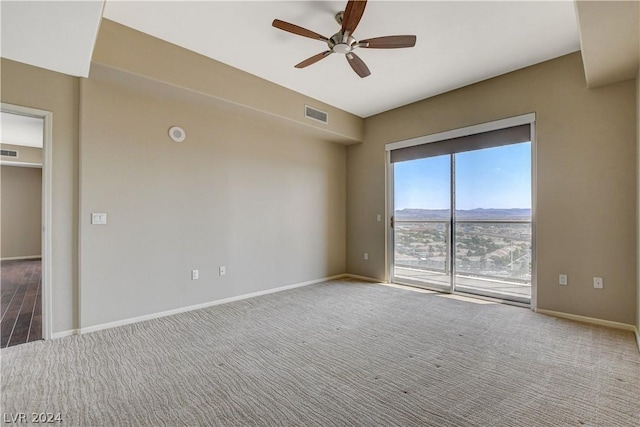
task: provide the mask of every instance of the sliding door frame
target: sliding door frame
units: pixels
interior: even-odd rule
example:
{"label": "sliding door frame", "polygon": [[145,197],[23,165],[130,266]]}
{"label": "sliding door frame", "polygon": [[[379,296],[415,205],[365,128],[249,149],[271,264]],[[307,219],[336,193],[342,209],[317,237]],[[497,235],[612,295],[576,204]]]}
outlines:
{"label": "sliding door frame", "polygon": [[[536,172],[537,168],[536,157],[536,130],[535,126],[536,116],[535,112],[522,115],[493,121],[419,137],[385,144],[387,187],[387,231],[386,235],[387,247],[386,265],[387,281],[392,283],[396,282],[394,259],[395,242],[394,225],[395,206],[394,201],[394,166],[391,160],[391,151],[426,144],[487,132],[528,124],[530,128],[531,156],[531,258],[532,265],[531,278],[531,290],[530,309],[535,310],[537,306],[537,273],[536,250]],[[455,172],[455,156],[451,154],[451,221],[455,222],[455,190],[454,186]],[[455,292],[455,260],[450,267],[451,282],[448,292]],[[455,248],[455,234],[451,223],[449,236],[451,248]],[[409,284],[429,288],[428,285],[406,282]],[[432,289],[442,292],[441,288]]]}

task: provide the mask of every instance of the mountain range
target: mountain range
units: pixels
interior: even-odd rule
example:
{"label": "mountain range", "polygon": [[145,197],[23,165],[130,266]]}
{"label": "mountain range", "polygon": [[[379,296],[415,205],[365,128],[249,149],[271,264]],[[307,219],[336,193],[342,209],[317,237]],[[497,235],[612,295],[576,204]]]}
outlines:
{"label": "mountain range", "polygon": [[[497,209],[491,208],[487,209],[481,208],[466,210],[456,210],[456,218],[460,220],[531,220],[531,209],[514,208],[506,209]],[[446,209],[422,209],[406,208],[404,209],[395,211],[395,218],[398,220],[450,220],[450,210]]]}

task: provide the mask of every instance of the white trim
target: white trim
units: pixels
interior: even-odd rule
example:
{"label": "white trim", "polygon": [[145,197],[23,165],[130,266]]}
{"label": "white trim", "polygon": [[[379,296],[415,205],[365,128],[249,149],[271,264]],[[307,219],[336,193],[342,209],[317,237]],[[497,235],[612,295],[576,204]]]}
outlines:
{"label": "white trim", "polygon": [[47,340],[52,338],[52,262],[51,258],[52,250],[52,179],[53,121],[53,113],[49,111],[10,104],[2,102],[0,106],[0,111],[32,117],[43,118],[42,177],[42,297],[42,338]]}
{"label": "white trim", "polygon": [[634,332],[639,352],[640,350],[640,333],[637,327],[634,326]]}
{"label": "white trim", "polygon": [[591,324],[613,328],[623,330],[635,332],[636,328],[634,325],[594,318],[549,310],[539,308],[534,311],[537,313],[556,317],[579,322]]}
{"label": "white trim", "polygon": [[76,226],[77,263],[76,266],[77,281],[76,296],[76,304],[77,315],[74,326],[80,328],[83,323],[83,270],[82,266],[83,240],[84,221],[80,219],[85,216],[85,210],[83,207],[83,191],[82,178],[84,175],[83,149],[84,133],[83,134],[84,113],[85,109],[83,103],[84,96],[83,95],[85,79],[80,79],[79,86],[78,143],[77,164],[79,181],[77,191],[77,202],[78,220]]}
{"label": "white trim", "polygon": [[54,333],[51,335],[51,339],[55,339],[62,338],[69,336],[78,335],[79,331],[77,329],[73,329],[71,330],[70,330]]}
{"label": "white trim", "polygon": [[531,286],[530,307],[534,312],[537,307],[537,254],[536,256],[537,250],[536,226],[537,220],[537,151],[536,128],[536,123],[535,120],[530,123],[530,135],[531,151],[530,155],[531,179],[531,263],[532,267],[531,272]]}
{"label": "white trim", "polygon": [[395,269],[395,263],[394,250],[395,240],[394,229],[391,225],[391,220],[395,221],[395,203],[394,186],[395,181],[394,168],[390,158],[390,151],[385,152],[387,168],[386,169],[386,179],[387,184],[385,196],[386,215],[385,220],[385,274],[386,282],[393,283],[395,279],[394,271]]}
{"label": "white trim", "polygon": [[1,160],[0,162],[0,166],[22,167],[33,168],[43,168],[43,165],[40,163],[19,162],[13,161]]}
{"label": "white trim", "polygon": [[26,260],[37,259],[42,258],[42,255],[31,255],[29,256],[7,257],[0,258],[0,261],[5,261],[22,260]]}
{"label": "white trim", "polygon": [[491,131],[527,124],[535,122],[536,116],[535,112],[522,115],[503,119],[451,130],[438,133],[400,141],[389,143],[385,145],[385,150],[389,151],[450,139]]}
{"label": "white trim", "polygon": [[87,327],[79,329],[79,333],[84,334],[140,322],[173,315],[218,305],[256,297],[292,289],[338,279],[345,277],[345,273],[335,276],[327,277],[299,283],[284,286],[256,292],[208,302],[169,310],[161,312],[115,321]]}
{"label": "white trim", "polygon": [[342,278],[348,278],[358,280],[375,283],[385,283],[385,281],[365,276],[363,276],[352,274],[347,274],[342,274]]}
{"label": "white trim", "polygon": [[43,160],[42,178],[43,180],[43,204],[42,209],[43,227],[42,250],[43,259],[42,266],[42,336],[45,340],[51,338],[53,326],[53,275],[52,270],[53,266],[52,257],[52,207],[53,159],[52,155],[53,149],[53,113],[48,112],[44,117]]}

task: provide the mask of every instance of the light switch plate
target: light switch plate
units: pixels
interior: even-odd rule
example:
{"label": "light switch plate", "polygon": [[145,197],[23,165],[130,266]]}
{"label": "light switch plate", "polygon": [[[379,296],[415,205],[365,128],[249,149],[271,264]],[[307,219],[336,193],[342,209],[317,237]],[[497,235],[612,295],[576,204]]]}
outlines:
{"label": "light switch plate", "polygon": [[96,225],[103,225],[107,224],[107,214],[105,213],[92,213],[91,220],[91,224]]}

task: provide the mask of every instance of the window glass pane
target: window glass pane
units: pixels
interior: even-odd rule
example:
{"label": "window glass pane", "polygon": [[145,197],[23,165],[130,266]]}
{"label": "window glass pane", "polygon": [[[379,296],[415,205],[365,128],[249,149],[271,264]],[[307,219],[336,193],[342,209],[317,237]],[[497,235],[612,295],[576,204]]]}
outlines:
{"label": "window glass pane", "polygon": [[451,195],[450,191],[451,173],[451,156],[440,156],[403,162],[394,164],[394,196],[395,210],[394,241],[394,276],[407,280],[445,289],[449,289],[451,281],[450,276],[450,239]]}
{"label": "window glass pane", "polygon": [[456,172],[456,217],[461,220],[474,219],[531,219],[531,143],[527,142],[505,146],[455,154]]}
{"label": "window glass pane", "polygon": [[463,291],[503,297],[530,298],[531,270],[531,143],[522,143],[513,145],[455,154],[456,197],[455,250],[456,289]]}
{"label": "window glass pane", "polygon": [[398,163],[394,165],[394,197],[396,219],[428,219],[449,220],[451,199],[450,190],[450,155],[440,156]]}
{"label": "window glass pane", "polygon": [[[531,201],[531,142],[506,143],[502,141],[495,142],[490,139],[495,133],[483,134],[483,144],[473,144],[465,151],[431,157],[398,159],[393,163],[394,177],[394,226],[393,277],[403,282],[425,287],[459,291],[529,303],[531,296],[532,246]],[[452,216],[452,198],[455,199],[455,215]],[[461,143],[452,139],[448,145],[454,149],[453,142]],[[459,144],[454,147],[464,148]]]}

